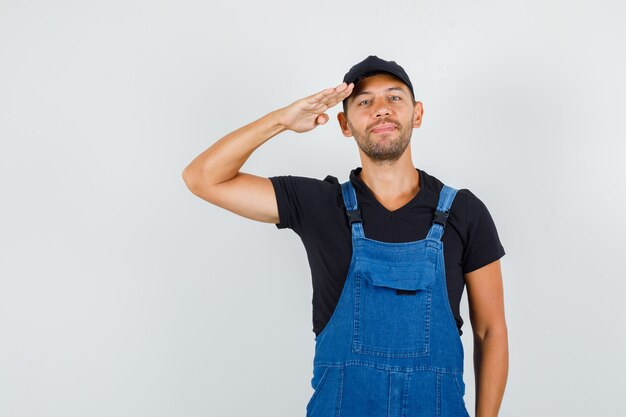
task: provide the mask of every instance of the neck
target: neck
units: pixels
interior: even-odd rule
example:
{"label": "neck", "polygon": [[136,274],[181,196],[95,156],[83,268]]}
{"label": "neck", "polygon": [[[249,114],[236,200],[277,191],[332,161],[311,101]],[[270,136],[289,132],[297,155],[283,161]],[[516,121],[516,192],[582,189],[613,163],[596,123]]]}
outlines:
{"label": "neck", "polygon": [[362,170],[359,176],[364,183],[379,201],[385,205],[393,206],[409,199],[416,195],[420,188],[419,179],[419,174],[413,164],[411,154],[411,149],[409,145],[402,156],[397,160],[392,162],[384,161],[373,161],[361,153]]}

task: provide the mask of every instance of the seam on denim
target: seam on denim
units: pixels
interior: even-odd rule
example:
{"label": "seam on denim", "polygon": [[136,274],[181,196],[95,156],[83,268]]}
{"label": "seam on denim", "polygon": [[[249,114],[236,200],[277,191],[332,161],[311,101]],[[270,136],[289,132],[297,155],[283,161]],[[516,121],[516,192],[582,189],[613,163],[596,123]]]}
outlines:
{"label": "seam on denim", "polygon": [[[463,396],[461,393],[461,390],[460,385],[457,379],[457,375],[451,375],[451,377],[454,381],[454,383],[456,387],[457,396],[459,400],[459,403],[462,408],[465,415],[465,416],[469,417],[469,414],[467,410]],[[461,377],[462,379],[462,374]]]}
{"label": "seam on denim", "polygon": [[318,366],[335,368],[339,368],[344,366],[346,364],[343,362],[327,362],[319,361],[321,362],[316,362],[315,361],[314,366]]}
{"label": "seam on denim", "polygon": [[404,352],[398,352],[385,350],[381,348],[377,347],[365,347],[361,344],[359,344],[358,351],[357,353],[384,358],[414,358],[421,357],[429,355],[428,350],[425,343],[422,347],[423,351],[415,352],[416,351]]}
{"label": "seam on denim", "polygon": [[453,380],[456,387],[458,396],[462,399],[460,386],[456,377],[454,376],[453,375]]}
{"label": "seam on denim", "polygon": [[432,313],[432,287],[428,288],[428,292],[427,299],[425,316],[425,333],[424,348],[424,352],[427,356],[429,354],[430,340],[430,321]]}
{"label": "seam on denim", "polygon": [[438,259],[436,274],[443,276],[442,282],[440,286],[441,290],[440,289],[441,296],[444,301],[446,313],[445,313],[454,330],[454,334],[458,336],[458,343],[461,347],[462,352],[462,344],[461,337],[459,334],[459,330],[451,307],[447,289],[447,279],[445,271],[445,256],[443,250],[442,250]]}
{"label": "seam on denim", "polygon": [[441,373],[437,373],[436,380],[436,407],[437,411],[436,412],[437,417],[441,417]]}
{"label": "seam on denim", "polygon": [[356,359],[354,360],[348,360],[340,364],[331,362],[329,363],[324,363],[320,362],[318,365],[339,367],[344,366],[363,366],[377,369],[387,371],[412,372],[425,371],[436,373],[462,375],[464,371],[455,369],[443,368],[429,365],[411,366],[393,365],[371,362]]}
{"label": "seam on denim", "polygon": [[342,366],[340,369],[339,367],[339,391],[337,395],[336,402],[336,408],[335,417],[340,417],[341,406],[342,402],[343,395],[344,369]]}
{"label": "seam on denim", "polygon": [[[325,326],[322,330],[316,337],[316,347],[318,342],[318,338],[320,343],[326,337],[326,333],[330,333],[326,329],[330,327],[333,322],[337,320],[336,318],[341,308],[343,309],[347,308],[342,305],[346,303],[345,299],[349,296],[346,293],[351,290],[349,289],[350,281],[350,277],[354,282],[355,278],[355,274],[354,270],[357,268],[356,264],[357,260],[353,248],[353,253],[351,259],[347,276],[339,298],[337,303],[330,317]],[[346,307],[351,308],[352,304]]]}
{"label": "seam on denim", "polygon": [[413,241],[403,242],[386,242],[377,240],[363,236],[357,236],[357,239],[360,240],[371,242],[377,245],[383,246],[387,246],[401,248],[405,246],[410,246],[418,244],[425,244],[429,247],[433,247],[432,244],[434,242],[442,242],[439,240],[427,237],[426,238]]}
{"label": "seam on denim", "polygon": [[324,383],[327,378],[328,372],[329,374],[330,367],[326,367],[319,381],[314,389],[314,393],[313,394],[309,400],[306,406],[307,411],[308,410],[314,402],[315,398],[317,398],[319,395],[320,390],[323,388]]}
{"label": "seam on denim", "polygon": [[410,351],[403,352],[377,346],[364,346],[361,336],[360,328],[361,320],[361,288],[363,277],[359,272],[355,276],[355,285],[354,318],[353,322],[354,326],[352,342],[352,351],[357,353],[380,357],[395,358],[413,358],[417,357],[428,356],[430,351],[430,321],[432,313],[432,287],[425,289],[426,292],[422,314],[424,318],[423,338],[422,345],[420,350],[416,350],[413,346]]}
{"label": "seam on denim", "polygon": [[352,351],[360,353],[361,351],[361,346],[359,330],[360,322],[360,304],[361,282],[361,277],[359,273],[355,274],[355,279],[354,283],[355,287],[354,298],[354,307],[353,311],[354,315],[353,321],[354,329],[353,327],[352,347]]}
{"label": "seam on denim", "polygon": [[405,376],[404,392],[403,395],[402,410],[401,417],[406,417],[406,414],[408,406],[408,402],[409,382],[411,377],[411,373],[406,373]]}
{"label": "seam on denim", "polygon": [[393,373],[389,372],[387,373],[388,379],[388,391],[387,412],[387,417],[393,417],[391,416],[392,406],[392,385],[393,383],[392,378],[392,374]]}

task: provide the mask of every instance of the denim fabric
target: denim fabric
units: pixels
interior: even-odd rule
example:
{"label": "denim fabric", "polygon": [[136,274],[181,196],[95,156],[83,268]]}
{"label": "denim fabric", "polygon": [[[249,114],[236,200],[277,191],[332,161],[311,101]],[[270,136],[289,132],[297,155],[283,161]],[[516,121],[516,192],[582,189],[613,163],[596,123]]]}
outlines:
{"label": "denim fabric", "polygon": [[[395,244],[365,238],[362,221],[356,220],[351,223],[353,252],[347,278],[338,303],[329,322],[316,339],[312,384],[314,392],[307,406],[307,417],[469,417],[464,402],[463,362],[464,358],[463,348],[448,300],[443,253],[442,237],[445,226],[433,222],[426,239]],[[358,209],[355,190],[348,180],[341,185],[346,210],[351,211]],[[437,210],[444,212],[449,211],[457,190],[445,185],[440,194]]]}

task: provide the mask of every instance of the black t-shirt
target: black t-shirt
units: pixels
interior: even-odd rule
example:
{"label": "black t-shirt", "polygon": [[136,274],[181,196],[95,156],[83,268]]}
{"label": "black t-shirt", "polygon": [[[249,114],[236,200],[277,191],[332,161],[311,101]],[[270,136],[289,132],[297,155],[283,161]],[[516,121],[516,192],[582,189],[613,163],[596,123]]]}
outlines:
{"label": "black t-shirt", "polygon": [[[313,293],[313,331],[317,336],[328,322],[339,300],[348,272],[352,254],[351,232],[344,206],[340,184],[336,178],[329,175],[323,181],[318,179],[288,175],[270,177],[276,195],[280,221],[276,226],[280,229],[289,228],[298,234],[304,244],[311,270]],[[460,189],[453,201],[443,237],[447,287],[449,300],[460,334],[463,321],[459,312],[460,303],[465,283],[463,274],[470,272],[501,258],[506,253],[500,242],[494,222],[485,205],[467,189]],[[359,177],[362,168],[358,167],[350,172],[350,179],[355,189],[361,213],[364,233],[367,238],[392,243],[406,242],[424,239],[431,225],[443,182],[421,170],[417,170],[420,176],[420,189],[411,201],[392,212],[380,204]]]}

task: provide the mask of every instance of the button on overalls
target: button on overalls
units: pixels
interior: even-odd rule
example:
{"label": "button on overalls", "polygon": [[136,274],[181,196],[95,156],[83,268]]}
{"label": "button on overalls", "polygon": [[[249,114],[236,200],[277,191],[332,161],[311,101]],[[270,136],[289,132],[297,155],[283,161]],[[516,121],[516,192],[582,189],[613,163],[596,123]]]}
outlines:
{"label": "button on overalls", "polygon": [[391,243],[365,238],[354,187],[348,181],[342,184],[343,198],[351,228],[353,252],[347,277],[338,303],[327,325],[316,338],[312,385],[315,391],[307,405],[307,417],[469,417],[463,400],[465,388],[463,377],[463,346],[449,305],[446,284],[442,237],[447,215],[457,190],[444,185],[440,195],[434,221],[425,239],[411,242]]}

